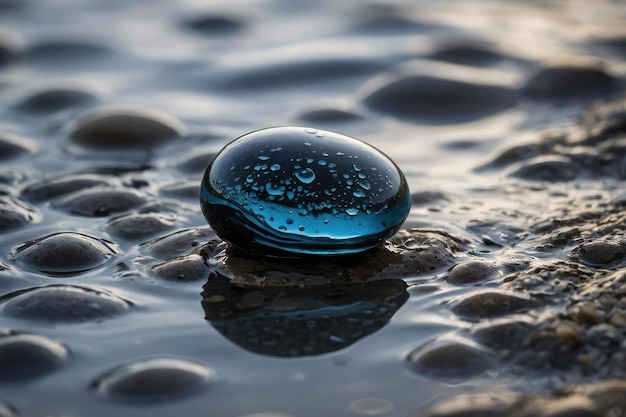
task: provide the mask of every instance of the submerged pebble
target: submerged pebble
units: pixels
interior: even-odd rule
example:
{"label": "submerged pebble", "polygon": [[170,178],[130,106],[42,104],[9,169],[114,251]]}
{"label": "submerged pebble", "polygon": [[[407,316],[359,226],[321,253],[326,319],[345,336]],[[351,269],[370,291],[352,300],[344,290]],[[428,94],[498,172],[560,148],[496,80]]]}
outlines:
{"label": "submerged pebble", "polygon": [[37,149],[35,144],[34,144],[28,139],[7,133],[0,133],[0,161],[6,161],[30,154],[34,153]]}
{"label": "submerged pebble", "polygon": [[109,245],[101,240],[87,235],[70,232],[62,232],[49,235],[27,242],[16,249],[13,255],[13,259],[27,268],[52,276],[63,276],[79,274],[102,266],[115,253]]}
{"label": "submerged pebble", "polygon": [[0,383],[7,382],[16,382],[34,379],[45,375],[55,370],[63,364],[69,357],[69,352],[67,348],[59,343],[42,336],[30,334],[12,333],[0,336]]}
{"label": "submerged pebble", "polygon": [[29,95],[22,99],[15,107],[21,111],[36,114],[46,114],[81,106],[96,102],[96,98],[91,92],[76,88],[51,88],[36,92]]}
{"label": "submerged pebble", "polygon": [[33,207],[27,205],[13,198],[1,196],[0,199],[0,233],[8,232],[25,226],[31,223],[39,220],[40,216],[39,212]]}
{"label": "submerged pebble", "polygon": [[492,354],[487,350],[470,341],[458,340],[447,340],[443,339],[428,343],[416,349],[409,354],[408,360],[412,368],[417,372],[428,377],[450,381],[456,381],[465,379],[479,375],[488,370],[493,364]]}
{"label": "submerged pebble", "polygon": [[283,252],[334,255],[360,252],[378,246],[397,231],[407,216],[410,206],[410,194],[404,175],[392,161],[378,150],[358,140],[332,132],[299,127],[282,127],[261,130],[242,136],[225,147],[208,167],[202,181],[201,200],[203,214],[215,232],[224,240],[244,250],[258,253]]}
{"label": "submerged pebble", "polygon": [[0,299],[0,311],[3,315],[16,318],[41,322],[57,323],[97,322],[117,316],[129,308],[129,303],[122,299],[111,294],[83,287],[63,285],[51,285],[46,287],[31,288],[6,295]]}
{"label": "submerged pebble", "polygon": [[72,174],[64,176],[44,179],[30,185],[22,190],[21,197],[27,201],[34,202],[48,201],[61,196],[85,189],[98,186],[105,186],[109,184],[108,181],[101,176],[85,174]]}
{"label": "submerged pebble", "polygon": [[133,213],[114,218],[109,221],[106,226],[106,230],[111,234],[127,240],[139,240],[165,231],[171,228],[175,223],[177,218],[176,215],[156,213]]}
{"label": "submerged pebble", "polygon": [[217,381],[217,373],[211,369],[200,364],[180,359],[160,358],[155,358],[135,362],[117,367],[107,372],[95,380],[92,384],[92,389],[98,393],[114,400],[129,402],[154,403],[166,402],[186,397],[200,392],[210,384]]}
{"label": "submerged pebble", "polygon": [[539,306],[538,301],[524,294],[498,290],[483,290],[464,297],[452,307],[452,311],[459,317],[471,320],[483,318],[488,318],[497,317],[517,312],[521,312]]}
{"label": "submerged pebble", "polygon": [[185,282],[205,279],[210,275],[211,271],[205,264],[202,256],[195,254],[185,255],[151,265],[148,269],[151,275],[169,281],[180,281]]}
{"label": "submerged pebble", "polygon": [[72,214],[90,217],[105,217],[117,213],[125,212],[137,207],[146,202],[144,195],[138,191],[129,189],[92,188],[73,193],[56,200],[53,204],[53,207],[66,211]]}

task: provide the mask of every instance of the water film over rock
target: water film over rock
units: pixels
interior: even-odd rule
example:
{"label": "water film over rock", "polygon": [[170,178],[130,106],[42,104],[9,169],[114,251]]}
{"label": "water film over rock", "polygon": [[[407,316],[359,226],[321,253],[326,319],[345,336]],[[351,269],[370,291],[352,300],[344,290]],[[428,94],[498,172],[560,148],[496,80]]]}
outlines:
{"label": "water film over rock", "polygon": [[397,231],[407,216],[410,206],[410,194],[403,174],[389,158],[374,148],[358,140],[336,133],[301,127],[283,127],[260,130],[243,136],[227,145],[216,157],[207,169],[202,181],[201,196],[202,210],[208,222],[220,237],[239,248],[257,253],[282,252],[334,255],[360,252],[378,246]]}

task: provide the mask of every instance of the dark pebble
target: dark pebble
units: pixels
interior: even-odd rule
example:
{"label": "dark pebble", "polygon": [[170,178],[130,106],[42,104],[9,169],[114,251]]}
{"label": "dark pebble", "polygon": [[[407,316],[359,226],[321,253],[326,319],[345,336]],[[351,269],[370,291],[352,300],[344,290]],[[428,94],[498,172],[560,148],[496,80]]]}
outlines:
{"label": "dark pebble", "polygon": [[452,382],[477,376],[488,370],[493,364],[493,359],[490,352],[471,342],[447,340],[441,340],[428,343],[416,349],[409,354],[408,360],[413,370],[422,375],[432,378],[441,379]]}
{"label": "dark pebble", "polygon": [[607,241],[594,241],[585,243],[578,248],[578,258],[584,263],[591,266],[605,266],[622,261],[626,258],[626,244]]}
{"label": "dark pebble", "polygon": [[67,361],[69,356],[69,352],[67,348],[57,342],[41,336],[29,334],[20,334],[14,333],[0,337],[0,383],[12,383],[34,379],[45,375],[54,371]]}
{"label": "dark pebble", "polygon": [[361,115],[354,113],[350,111],[332,108],[325,108],[321,109],[309,110],[298,115],[297,119],[305,123],[322,127],[326,124],[347,123],[357,121],[362,119]]}
{"label": "dark pebble", "polygon": [[580,63],[574,62],[560,65],[548,65],[540,69],[528,79],[521,92],[526,96],[535,100],[557,100],[580,99],[596,97],[619,91],[617,79],[606,72],[602,66],[591,63]]}
{"label": "dark pebble", "polygon": [[15,318],[55,324],[62,323],[99,322],[119,315],[129,308],[129,303],[111,294],[82,287],[63,285],[52,285],[43,287],[31,288],[6,295],[0,298],[0,311],[3,315]]}
{"label": "dark pebble", "polygon": [[196,173],[203,174],[210,162],[214,159],[216,154],[215,152],[207,151],[201,150],[203,151],[195,151],[189,155],[185,156],[177,165],[177,169],[182,172],[191,174]]}
{"label": "dark pebble", "polygon": [[153,236],[170,229],[176,223],[176,216],[168,214],[150,213],[132,213],[130,214],[114,218],[107,222],[106,229],[112,235],[128,240],[138,240]]}
{"label": "dark pebble", "polygon": [[207,15],[195,16],[183,22],[184,26],[202,35],[215,36],[232,35],[243,31],[246,27],[246,23],[245,19],[234,15],[216,14],[209,14]]}
{"label": "dark pebble", "polygon": [[498,290],[484,290],[479,292],[473,293],[463,298],[452,306],[452,311],[459,317],[470,320],[475,320],[485,318],[492,318],[528,310],[533,308],[539,306],[539,302],[528,296],[522,294]]}
{"label": "dark pebble", "polygon": [[200,245],[217,238],[214,232],[207,226],[205,227],[181,230],[145,243],[141,245],[142,249],[150,255],[158,259],[166,260],[178,256],[187,254]]}
{"label": "dark pebble", "polygon": [[16,105],[16,109],[23,112],[38,114],[46,114],[68,109],[84,106],[92,103],[96,101],[96,97],[92,94],[86,91],[80,89],[64,88],[59,88],[55,89],[46,89],[32,94],[24,98]]}
{"label": "dark pebble", "polygon": [[49,201],[57,197],[92,187],[110,185],[107,181],[100,176],[84,174],[75,174],[65,176],[46,179],[41,180],[23,189],[20,196],[27,201],[36,202]]}
{"label": "dark pebble", "polygon": [[454,266],[450,271],[447,278],[447,282],[451,284],[458,285],[471,284],[496,278],[499,274],[498,269],[494,263],[482,261],[472,260],[460,263]]}
{"label": "dark pebble", "polygon": [[412,207],[417,206],[421,206],[431,204],[436,204],[442,201],[448,201],[450,198],[443,193],[439,192],[425,191],[417,192],[411,194],[411,203]]}
{"label": "dark pebble", "polygon": [[474,120],[501,112],[515,105],[517,101],[517,93],[510,88],[499,86],[461,81],[429,75],[405,75],[391,80],[382,81],[366,86],[366,94],[363,100],[364,104],[376,111],[396,117],[429,124],[450,123],[458,123]]}
{"label": "dark pebble", "polygon": [[454,42],[448,42],[439,46],[434,52],[427,56],[430,59],[463,65],[480,66],[490,66],[511,58],[503,54],[486,42],[461,40]]}
{"label": "dark pebble", "polygon": [[[17,33],[7,32],[4,29],[3,32],[0,36],[0,67],[3,67],[17,61],[22,53],[23,45],[23,41],[21,37]],[[0,12],[2,9],[2,2],[0,2]]]}
{"label": "dark pebble", "polygon": [[149,266],[148,270],[151,275],[164,280],[171,281],[177,281],[186,282],[200,280],[206,280],[211,273],[211,269],[205,264],[202,256],[195,254],[192,254],[178,257],[154,264]]}
{"label": "dark pebble", "polygon": [[91,150],[143,150],[167,144],[179,139],[185,134],[185,126],[178,120],[173,117],[159,111],[141,108],[103,107],[88,111],[78,118],[71,133],[71,142],[84,149]]}
{"label": "dark pebble", "polygon": [[34,153],[37,149],[36,145],[26,138],[20,137],[7,133],[0,133],[0,161],[6,161]]}
{"label": "dark pebble", "polygon": [[217,91],[231,94],[235,92],[249,92],[265,90],[274,90],[298,86],[308,86],[312,84],[325,85],[335,84],[339,81],[346,82],[346,80],[368,77],[388,67],[387,63],[369,58],[350,57],[318,56],[320,57],[267,62],[251,67],[247,66],[225,69],[220,76],[211,81],[211,87]]}
{"label": "dark pebble", "polygon": [[28,63],[32,62],[55,66],[66,66],[75,65],[76,61],[85,61],[97,59],[109,56],[114,52],[108,46],[83,40],[60,39],[56,40],[44,40],[33,45],[27,52]]}
{"label": "dark pebble", "polygon": [[492,349],[500,351],[508,349],[512,350],[522,347],[525,340],[529,335],[534,326],[530,322],[519,319],[507,319],[495,320],[477,324],[472,330],[473,337],[480,343]]}
{"label": "dark pebble", "polygon": [[105,373],[92,383],[92,389],[101,395],[123,402],[158,403],[175,400],[196,394],[207,388],[208,385],[217,381],[217,375],[215,371],[200,364],[180,359],[157,358],[139,361],[120,366]]}
{"label": "dark pebble", "polygon": [[69,232],[62,232],[49,235],[28,242],[14,250],[13,259],[26,267],[45,274],[55,276],[63,276],[79,274],[102,266],[114,253],[111,247],[101,240],[87,235]]}
{"label": "dark pebble", "polygon": [[31,223],[38,221],[41,217],[39,212],[33,207],[27,205],[13,198],[4,196],[0,196],[0,233],[4,233],[26,226]]}
{"label": "dark pebble", "polygon": [[509,148],[503,151],[488,164],[480,168],[501,168],[506,167],[518,162],[526,160],[549,153],[552,149],[554,145],[539,143],[532,143],[528,144],[520,145]]}
{"label": "dark pebble", "polygon": [[181,199],[185,199],[192,200],[195,202],[199,200],[200,194],[200,185],[198,181],[186,180],[188,181],[178,181],[164,186],[159,189],[160,194],[166,197]]}
{"label": "dark pebble", "polygon": [[124,189],[92,188],[73,193],[54,201],[52,207],[63,210],[72,214],[90,217],[105,217],[117,213],[125,212],[138,207],[145,203],[146,199],[143,194],[136,190]]}
{"label": "dark pebble", "polygon": [[534,181],[557,182],[567,182],[576,179],[579,173],[579,168],[574,164],[568,158],[556,156],[549,156],[545,157],[539,157],[528,161],[522,166],[510,174],[510,176],[526,180]]}

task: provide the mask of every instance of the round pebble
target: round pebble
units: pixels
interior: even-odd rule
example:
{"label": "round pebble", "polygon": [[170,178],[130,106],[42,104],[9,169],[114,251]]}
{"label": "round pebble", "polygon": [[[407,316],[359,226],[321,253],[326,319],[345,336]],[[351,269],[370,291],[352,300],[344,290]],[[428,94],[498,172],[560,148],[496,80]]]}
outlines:
{"label": "round pebble", "polygon": [[587,242],[580,246],[578,250],[578,258],[584,263],[591,266],[604,266],[609,265],[615,262],[619,262],[625,258],[626,258],[626,244],[607,241],[593,241],[591,242]]}
{"label": "round pebble", "polygon": [[27,205],[13,198],[4,196],[0,196],[0,233],[8,232],[25,226],[31,223],[39,221],[41,217],[39,212],[33,207]]}
{"label": "round pebble", "polygon": [[22,190],[21,197],[27,201],[36,202],[48,201],[60,196],[68,194],[85,189],[100,186],[105,186],[109,184],[108,181],[99,176],[86,174],[74,174],[70,175],[40,180],[40,181],[30,185]]}
{"label": "round pebble", "polygon": [[0,133],[0,161],[6,161],[34,153],[37,149],[36,145],[29,140],[28,139],[7,133]]}
{"label": "round pebble", "polygon": [[477,324],[472,330],[472,335],[477,341],[486,346],[493,349],[500,350],[512,349],[519,346],[523,346],[523,342],[531,333],[533,326],[529,321],[518,319],[512,319],[506,318],[497,320],[490,320],[486,322]]}
{"label": "round pebble", "polygon": [[181,230],[145,243],[141,245],[142,249],[148,253],[149,255],[158,259],[166,260],[177,256],[186,255],[202,243],[216,238],[215,233],[208,227],[197,228]]}
{"label": "round pebble", "polygon": [[557,63],[548,63],[529,78],[522,90],[523,94],[532,99],[539,100],[561,100],[586,98],[604,95],[616,91],[618,87],[617,79],[605,71],[602,65],[596,62],[588,62],[576,59],[569,62]]}
{"label": "round pebble", "polygon": [[184,282],[200,280],[202,279],[206,280],[211,273],[211,269],[207,267],[202,256],[195,254],[190,254],[154,264],[149,266],[148,270],[150,274],[164,280],[171,281],[180,281]]}
{"label": "round pebble", "polygon": [[203,173],[207,166],[215,157],[215,152],[205,150],[200,152],[196,151],[191,154],[184,157],[177,165],[178,170],[185,173],[194,174],[199,173]]}
{"label": "round pebble", "polygon": [[6,295],[0,299],[0,312],[4,315],[10,317],[41,322],[61,323],[99,322],[116,316],[129,309],[129,303],[118,297],[104,292],[82,287],[63,285],[51,285],[43,287],[31,288]]}
{"label": "round pebble", "polygon": [[69,356],[69,352],[67,348],[59,343],[42,336],[27,334],[12,333],[8,335],[0,336],[0,382],[17,382],[29,380],[41,377],[54,371],[67,361]]}
{"label": "round pebble", "polygon": [[46,114],[87,105],[96,101],[96,97],[92,94],[84,90],[75,88],[52,88],[32,93],[24,98],[16,105],[16,109],[23,112],[38,114]]}
{"label": "round pebble", "polygon": [[145,203],[146,199],[142,193],[138,191],[129,189],[95,188],[91,188],[82,191],[78,191],[58,199],[53,202],[52,206],[57,209],[61,209],[72,214],[90,217],[105,217],[117,213],[125,212],[138,207]]}
{"label": "round pebble", "polygon": [[458,285],[472,284],[477,282],[484,281],[498,277],[498,270],[495,264],[493,263],[482,261],[472,260],[460,263],[454,266],[450,271],[447,278],[447,282],[451,284]]}
{"label": "round pebble", "polygon": [[299,127],[282,127],[261,130],[242,136],[226,146],[208,167],[202,181],[201,200],[203,214],[213,229],[222,239],[243,250],[264,254],[268,252],[282,252],[325,255],[335,255],[361,252],[378,246],[397,231],[407,216],[410,208],[410,194],[404,175],[390,159],[374,148],[358,140],[332,132]]}
{"label": "round pebble", "polygon": [[502,316],[513,313],[525,311],[533,308],[539,306],[539,302],[529,296],[522,294],[499,290],[483,290],[464,297],[452,306],[452,311],[458,316],[465,319],[474,320],[484,318],[492,318]]}
{"label": "round pebble", "polygon": [[52,276],[66,276],[79,274],[102,266],[115,253],[110,245],[99,239],[87,235],[70,232],[62,232],[49,235],[27,242],[13,251],[13,259],[27,268]]}
{"label": "round pebble", "polygon": [[152,213],[132,213],[130,214],[114,218],[107,222],[106,231],[113,235],[128,240],[140,240],[160,233],[172,228],[176,221],[176,216],[168,214]]}
{"label": "round pebble", "polygon": [[187,199],[197,201],[200,195],[200,188],[197,181],[176,181],[178,182],[171,183],[164,186],[159,189],[160,194],[166,197],[181,199]]}
{"label": "round pebble", "polygon": [[444,78],[428,74],[411,74],[393,78],[383,77],[374,80],[365,87],[363,103],[375,111],[395,117],[428,124],[455,123],[470,121],[492,115],[503,111],[515,105],[518,98],[515,90],[502,86]]}
{"label": "round pebble", "polygon": [[167,144],[177,140],[185,135],[186,129],[182,122],[160,111],[142,108],[103,107],[88,111],[82,115],[75,121],[71,135],[71,142],[84,149],[91,150],[143,150]]}
{"label": "round pebble", "polygon": [[428,343],[416,349],[409,354],[408,360],[413,370],[422,375],[432,378],[441,379],[452,382],[480,375],[489,369],[493,366],[493,359],[491,353],[473,342],[458,340],[447,340],[443,339]]}
{"label": "round pebble", "polygon": [[464,65],[481,66],[488,66],[496,64],[508,58],[510,58],[501,53],[491,45],[485,42],[475,41],[460,40],[455,42],[450,42],[444,45],[439,46],[438,49],[428,56],[428,58],[441,61]]}
{"label": "round pebble", "polygon": [[580,170],[569,158],[558,156],[549,156],[541,156],[527,161],[519,168],[513,171],[510,176],[532,181],[559,182],[565,182],[575,180],[579,174]]}
{"label": "round pebble", "polygon": [[117,367],[107,372],[95,380],[92,384],[92,389],[99,394],[115,400],[127,402],[158,403],[176,400],[196,394],[205,389],[208,385],[217,381],[217,375],[215,371],[200,364],[180,359],[156,358],[134,362]]}
{"label": "round pebble", "polygon": [[240,32],[245,29],[246,25],[244,20],[238,17],[224,14],[211,14],[207,15],[194,16],[184,22],[185,26],[197,33],[204,35],[215,36],[231,35]]}

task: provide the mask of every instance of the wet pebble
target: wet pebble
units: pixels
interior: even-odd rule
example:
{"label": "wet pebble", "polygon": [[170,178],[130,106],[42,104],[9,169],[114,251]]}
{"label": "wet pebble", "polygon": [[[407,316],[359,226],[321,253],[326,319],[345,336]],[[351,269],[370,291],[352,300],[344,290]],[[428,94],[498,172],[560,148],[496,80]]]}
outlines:
{"label": "wet pebble", "polygon": [[496,278],[499,274],[497,266],[493,263],[484,261],[472,260],[462,262],[454,266],[450,271],[446,280],[449,284],[460,285],[471,284]]}
{"label": "wet pebble", "polygon": [[91,188],[70,194],[55,200],[52,205],[55,209],[60,209],[69,213],[82,216],[93,217],[105,217],[112,214],[125,212],[138,207],[146,202],[145,196],[139,191],[128,189],[98,188]]}
{"label": "wet pebble", "polygon": [[147,254],[161,260],[166,260],[178,256],[188,254],[195,249],[199,248],[200,244],[205,243],[216,238],[215,233],[208,227],[200,227],[198,228],[186,229],[178,231],[142,244],[141,247]]}
{"label": "wet pebble", "polygon": [[243,17],[232,15],[211,13],[213,14],[196,15],[184,21],[184,26],[201,35],[215,36],[232,35],[243,31],[247,26],[246,21]]}
{"label": "wet pebble", "polygon": [[10,197],[0,196],[0,233],[3,233],[27,226],[29,224],[39,221],[41,216],[37,209],[15,199]]}
{"label": "wet pebble", "polygon": [[177,169],[182,172],[190,174],[203,173],[208,165],[215,157],[216,153],[212,151],[204,150],[199,151],[195,151],[190,154],[183,157],[181,161],[179,161],[177,165]]}
{"label": "wet pebble", "polygon": [[186,131],[184,124],[175,118],[162,112],[150,109],[137,107],[118,107],[112,106],[93,109],[83,114],[75,121],[70,135],[72,143],[86,150],[112,151],[119,150],[145,150],[167,144],[177,140],[184,136]]}
{"label": "wet pebble", "polygon": [[128,240],[140,240],[163,232],[173,227],[176,221],[176,216],[171,214],[151,213],[133,213],[115,218],[113,218],[107,222],[106,227],[107,232],[117,237]]}
{"label": "wet pebble", "polygon": [[452,382],[474,377],[482,374],[493,366],[493,360],[492,355],[489,351],[470,341],[458,340],[447,340],[443,339],[428,343],[416,349],[409,354],[408,359],[409,363],[413,370],[422,375],[432,378],[441,379]]}
{"label": "wet pebble", "polygon": [[626,258],[626,244],[615,242],[598,240],[584,243],[577,250],[579,259],[588,266],[609,266],[614,263],[618,263]]}
{"label": "wet pebble", "polygon": [[322,108],[320,109],[314,109],[302,112],[297,117],[297,119],[308,124],[322,126],[326,124],[347,123],[357,121],[362,119],[362,116],[356,113],[350,111],[334,108]]}
{"label": "wet pebble", "polygon": [[100,59],[112,55],[113,51],[107,46],[99,43],[77,39],[46,39],[33,44],[26,53],[28,62],[52,66],[67,66],[74,65],[78,61],[85,62],[91,60]]}
{"label": "wet pebble", "polygon": [[51,285],[42,287],[31,288],[6,295],[0,298],[0,313],[6,316],[21,319],[54,324],[89,322],[98,322],[118,316],[128,309],[130,304],[126,301],[114,295],[85,287],[62,285]]}
{"label": "wet pebble", "polygon": [[171,281],[177,281],[186,282],[200,280],[206,280],[211,273],[211,269],[207,267],[202,256],[195,254],[191,254],[178,257],[150,265],[147,269],[151,275],[164,280]]}
{"label": "wet pebble", "polygon": [[492,318],[507,315],[513,313],[526,311],[539,306],[539,302],[529,296],[523,294],[500,290],[483,290],[471,294],[462,298],[452,306],[452,311],[459,317],[470,320],[475,320],[485,318]]}
{"label": "wet pebble", "polygon": [[457,123],[478,119],[501,112],[515,105],[517,101],[517,93],[512,89],[504,86],[484,84],[462,80],[457,80],[450,78],[441,78],[435,75],[425,74],[409,74],[394,78],[386,78],[376,79],[364,87],[363,97],[363,103],[373,110],[399,118],[428,124]]}
{"label": "wet pebble", "polygon": [[492,320],[477,324],[471,331],[473,338],[482,344],[488,347],[498,351],[517,348],[523,346],[523,342],[529,335],[534,326],[530,321],[522,319],[514,319],[504,318],[506,319]]}
{"label": "wet pebble", "polygon": [[93,187],[109,185],[109,182],[101,176],[85,174],[72,174],[58,177],[43,179],[23,189],[20,196],[27,201],[36,202],[49,201],[57,197]]}
{"label": "wet pebble", "polygon": [[558,156],[542,156],[526,161],[523,165],[512,172],[510,176],[522,179],[534,181],[557,182],[567,182],[576,179],[579,174],[580,170],[569,158]]}
{"label": "wet pebble", "polygon": [[7,335],[0,336],[0,383],[11,383],[29,380],[41,377],[54,371],[60,367],[69,358],[69,352],[66,347],[57,342],[42,336],[30,334],[15,333],[11,333]]}
{"label": "wet pebble", "polygon": [[560,63],[548,63],[530,76],[522,90],[523,95],[535,100],[550,100],[581,99],[595,97],[619,91],[617,79],[608,73],[602,65],[596,62],[591,62],[576,60],[571,60]]}
{"label": "wet pebble", "polygon": [[407,216],[410,208],[410,195],[404,175],[393,161],[376,149],[356,139],[332,132],[300,127],[282,127],[259,130],[245,135],[225,146],[208,167],[202,181],[201,204],[203,214],[215,232],[224,240],[242,250],[262,254],[273,252],[327,255],[336,255],[361,252],[378,246],[397,231]]}
{"label": "wet pebble", "polygon": [[511,57],[501,53],[492,45],[486,42],[461,40],[456,41],[449,41],[444,44],[438,46],[436,50],[427,56],[428,58],[441,61],[457,64],[477,66],[487,66],[494,65],[506,60],[510,60]]}
{"label": "wet pebble", "polygon": [[193,200],[194,202],[198,201],[200,194],[200,187],[197,181],[189,180],[187,181],[177,181],[173,183],[167,184],[163,186],[159,189],[160,194],[166,197],[181,199]]}
{"label": "wet pebble", "polygon": [[98,100],[93,94],[85,90],[77,88],[51,88],[32,93],[25,97],[16,105],[16,109],[23,112],[35,114],[47,114],[59,111],[88,105]]}
{"label": "wet pebble", "polygon": [[105,264],[109,258],[113,256],[115,252],[110,245],[102,240],[87,235],[71,232],[62,232],[49,235],[27,242],[14,250],[13,255],[13,260],[29,269],[53,276],[63,276],[79,274],[99,267]]}
{"label": "wet pebble", "polygon": [[0,133],[0,161],[7,161],[35,153],[37,149],[35,144],[28,139],[7,133]]}
{"label": "wet pebble", "polygon": [[92,383],[91,388],[99,394],[117,401],[147,403],[159,403],[173,401],[199,393],[218,380],[217,373],[211,369],[201,364],[181,359],[155,358],[133,362],[117,367],[103,374]]}

